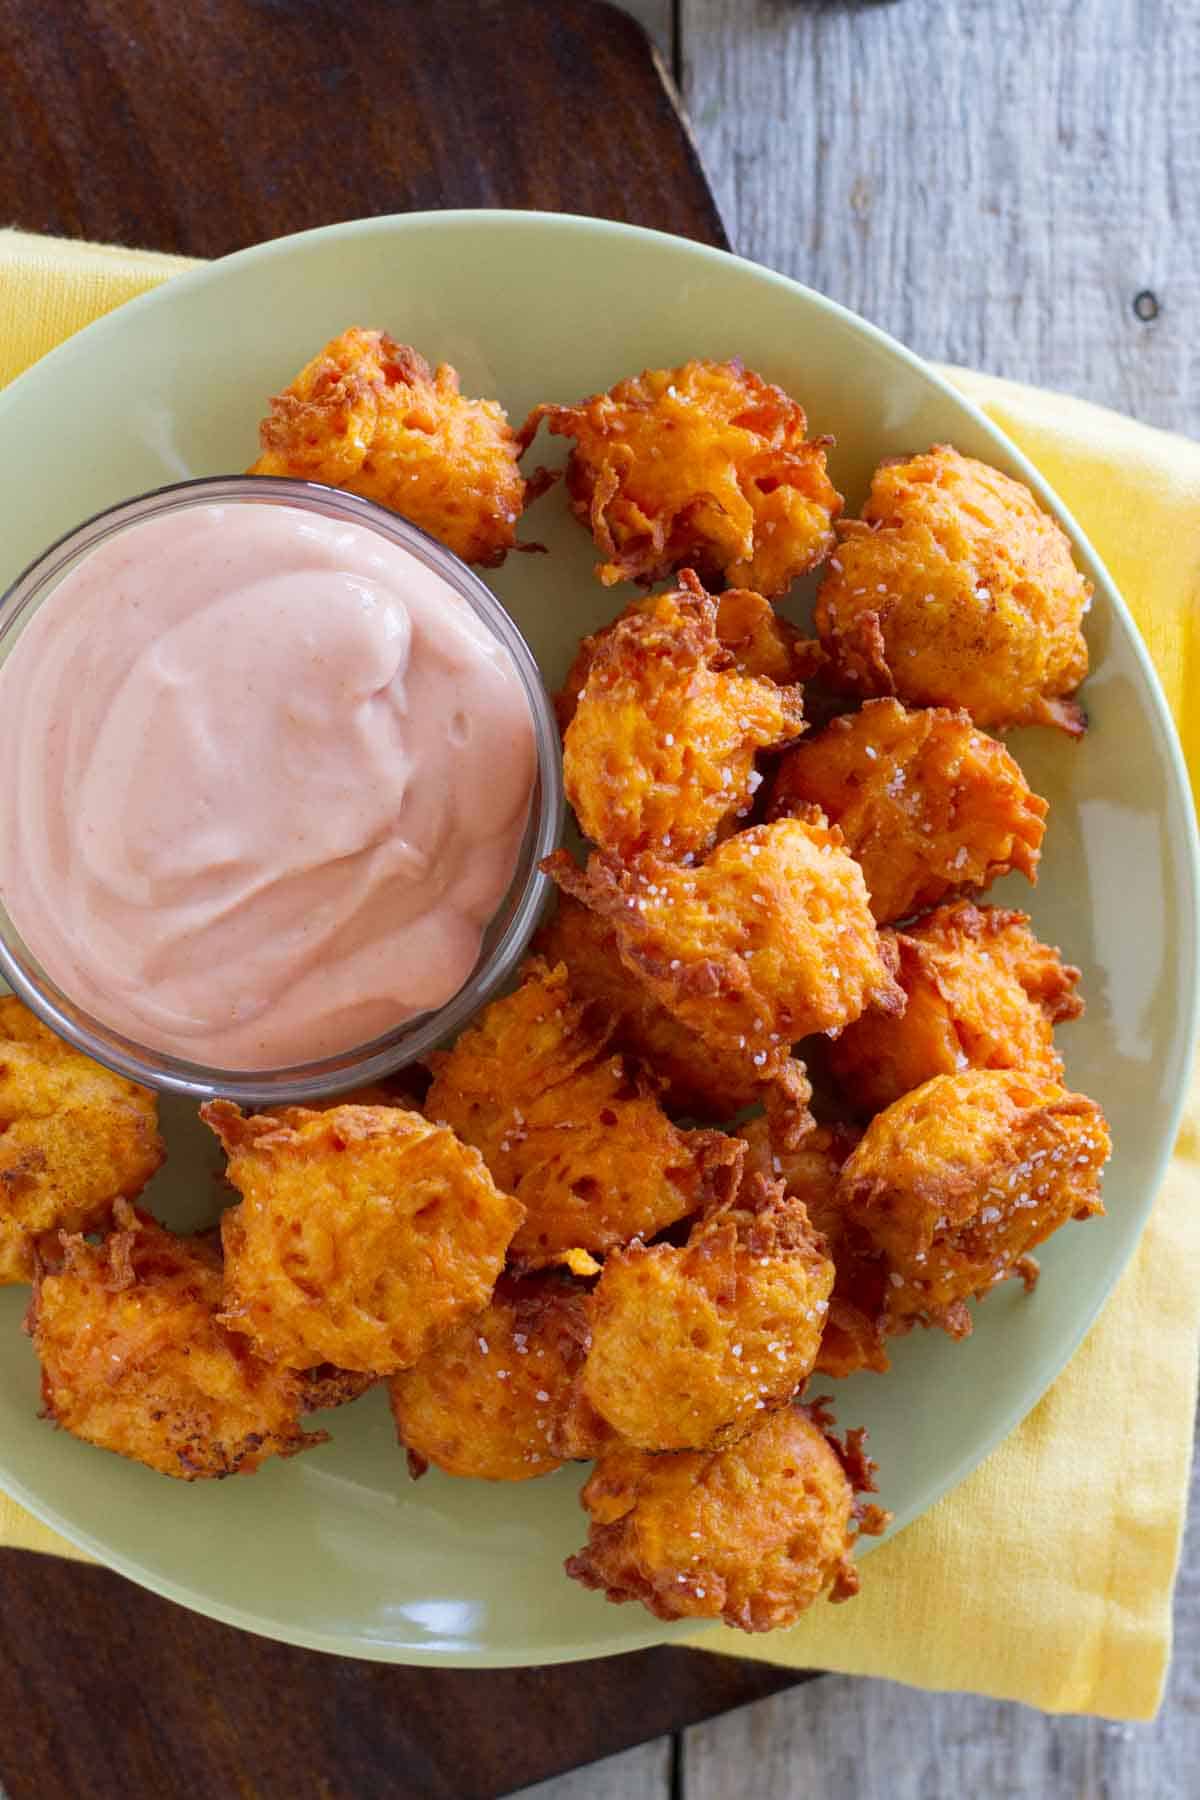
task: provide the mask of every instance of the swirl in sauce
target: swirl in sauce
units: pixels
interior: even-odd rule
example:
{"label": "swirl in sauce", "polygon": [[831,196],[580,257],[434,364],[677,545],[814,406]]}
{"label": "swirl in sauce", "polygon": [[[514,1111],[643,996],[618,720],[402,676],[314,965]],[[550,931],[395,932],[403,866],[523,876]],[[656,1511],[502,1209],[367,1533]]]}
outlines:
{"label": "swirl in sauce", "polygon": [[71,569],[26,626],[0,670],[0,895],[25,943],[66,995],[108,1026],[149,1047],[227,1071],[285,1067],[349,1050],[452,998],[475,968],[484,932],[513,879],[537,769],[531,709],[513,660],[448,583],[386,537],[291,506],[252,502],[193,507],[126,528]]}

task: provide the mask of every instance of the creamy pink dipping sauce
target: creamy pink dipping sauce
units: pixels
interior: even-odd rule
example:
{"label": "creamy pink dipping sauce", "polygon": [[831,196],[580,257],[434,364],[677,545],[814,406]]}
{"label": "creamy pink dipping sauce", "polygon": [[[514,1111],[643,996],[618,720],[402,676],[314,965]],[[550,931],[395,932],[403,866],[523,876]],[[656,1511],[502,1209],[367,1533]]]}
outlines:
{"label": "creamy pink dipping sauce", "polygon": [[532,711],[513,660],[442,577],[384,536],[295,507],[254,502],[195,507],[132,526],[88,554],[47,597],[0,668],[0,894],[23,941],[70,999],[136,1042],[217,1069],[249,1071],[291,1066],[351,1049],[452,998],[475,969],[484,931],[511,886],[537,773]]}

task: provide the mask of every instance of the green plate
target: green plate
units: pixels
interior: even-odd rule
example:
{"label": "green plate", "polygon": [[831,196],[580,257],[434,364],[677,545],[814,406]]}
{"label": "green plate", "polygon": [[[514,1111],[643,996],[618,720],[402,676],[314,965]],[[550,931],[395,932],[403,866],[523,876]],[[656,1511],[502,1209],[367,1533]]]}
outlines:
{"label": "green plate", "polygon": [[[899,1528],[960,1479],[1028,1412],[1079,1342],[1133,1249],[1171,1149],[1192,1051],[1197,917],[1194,828],[1180,753],[1158,685],[1124,605],[1072,520],[1017,450],[982,414],[893,341],[825,299],[734,257],[653,233],[575,218],[482,212],[417,215],[346,224],[261,246],[175,280],[88,328],[0,394],[5,520],[0,575],[6,582],[61,532],[114,501],[180,478],[242,470],[253,458],[263,405],[329,337],[352,323],[379,325],[460,370],[467,391],[499,396],[517,422],[537,400],[572,401],[640,368],[735,354],[803,399],[813,431],[837,435],[832,474],[855,507],[879,458],[947,439],[1025,479],[1063,521],[1097,590],[1088,628],[1094,670],[1085,692],[1093,728],[1079,747],[1050,731],[1019,733],[1012,746],[1052,811],[1041,885],[1005,882],[1003,896],[1031,909],[1039,932],[1083,967],[1088,1013],[1063,1034],[1070,1081],[1103,1102],[1116,1137],[1104,1220],[1062,1231],[1045,1250],[1043,1279],[1029,1300],[1010,1282],[978,1310],[976,1334],[960,1345],[933,1331],[898,1342],[892,1374],[842,1383],[835,1399],[842,1424],[867,1424]],[[380,1390],[332,1418],[329,1446],[245,1480],[183,1486],[85,1446],[39,1421],[37,1367],[20,1327],[25,1291],[0,1291],[0,1485],[78,1545],[147,1586],[229,1622],[320,1649],[402,1662],[496,1665],[590,1657],[668,1640],[672,1633],[635,1607],[616,1608],[564,1579],[560,1563],[584,1538],[577,1469],[516,1487],[407,1477]],[[556,491],[539,501],[524,525],[552,554],[513,557],[493,580],[556,684],[581,633],[604,621],[629,597],[592,581],[592,549]],[[170,1160],[149,1202],[174,1227],[211,1220],[217,1209],[214,1145],[185,1107],[165,1104]]]}

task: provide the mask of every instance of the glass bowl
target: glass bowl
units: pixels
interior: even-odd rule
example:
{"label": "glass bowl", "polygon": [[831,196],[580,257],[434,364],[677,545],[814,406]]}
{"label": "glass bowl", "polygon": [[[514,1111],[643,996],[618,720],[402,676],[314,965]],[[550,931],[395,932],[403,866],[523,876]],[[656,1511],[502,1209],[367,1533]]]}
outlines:
{"label": "glass bowl", "polygon": [[535,736],[537,775],[516,870],[508,891],[485,933],[478,961],[468,980],[444,1006],[407,1019],[389,1033],[336,1055],[284,1068],[248,1071],[207,1067],[147,1046],[117,1032],[78,1004],[51,979],[24,942],[0,901],[0,976],[53,1031],[92,1058],[148,1087],[200,1099],[220,1094],[246,1104],[287,1104],[324,1098],[380,1078],[420,1058],[459,1029],[508,982],[526,948],[551,887],[539,866],[560,840],[564,807],[558,730],[537,664],[522,634],[491,590],[455,555],[414,524],[362,497],[310,482],[273,477],[231,476],[192,480],[156,489],[100,512],[58,540],[24,571],[0,601],[0,664],[4,661],[27,622],[68,572],[103,541],[150,518],[205,505],[277,502],[356,524],[392,540],[448,582],[511,657],[527,696]]}

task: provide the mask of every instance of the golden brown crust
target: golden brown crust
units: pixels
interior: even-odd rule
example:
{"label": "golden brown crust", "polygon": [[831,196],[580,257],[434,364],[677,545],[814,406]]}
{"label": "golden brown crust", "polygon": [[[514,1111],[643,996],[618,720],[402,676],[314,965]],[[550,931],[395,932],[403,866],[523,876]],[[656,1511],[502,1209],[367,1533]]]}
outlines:
{"label": "golden brown crust", "polygon": [[945,444],[925,452],[887,462],[877,468],[862,519],[840,524],[838,548],[822,581],[815,614],[818,631],[842,690],[861,696],[894,694],[911,705],[962,707],[985,728],[1045,722],[1077,734],[1085,722],[1071,696],[1087,674],[1087,649],[1080,627],[1092,588],[1073,563],[1068,537],[1023,484]]}
{"label": "golden brown crust", "polygon": [[566,1278],[556,1274],[501,1278],[491,1302],[483,1311],[442,1337],[414,1367],[393,1378],[389,1392],[399,1440],[420,1463],[435,1465],[451,1475],[499,1481],[521,1481],[552,1472],[568,1456],[594,1456],[611,1435],[581,1398],[577,1384],[590,1339],[587,1290]]}
{"label": "golden brown crust", "polygon": [[527,1267],[553,1261],[563,1252],[578,1247],[600,1254],[639,1237],[646,1238],[725,1197],[736,1184],[743,1148],[720,1132],[679,1130],[660,1107],[652,1080],[610,1046],[611,1025],[602,1010],[574,996],[564,964],[553,968],[535,957],[526,965],[517,991],[487,1008],[449,1051],[430,1058],[436,1076],[426,1104],[430,1117],[442,1120],[481,1152],[499,1184],[519,1198],[527,1214],[511,1245],[515,1257]]}
{"label": "golden brown crust", "polygon": [[248,473],[306,479],[346,489],[373,500],[413,521],[466,560],[490,567],[501,562],[515,543],[515,528],[525,503],[525,483],[517,464],[519,445],[498,402],[462,396],[456,371],[444,363],[434,371],[422,355],[379,331],[353,327],[329,342],[282,393],[273,398],[260,430],[262,453]]}
{"label": "golden brown crust", "polygon": [[246,1118],[231,1102],[217,1100],[200,1109],[229,1155],[228,1177],[244,1198],[222,1218],[226,1287],[223,1323],[251,1339],[259,1353],[301,1370],[327,1361],[351,1373],[389,1374],[416,1361],[438,1335],[486,1304],[523,1211],[518,1202],[498,1190],[478,1153],[460,1143],[444,1128],[399,1108],[340,1106],[321,1113],[295,1107]]}
{"label": "golden brown crust", "polygon": [[270,1455],[288,1456],[324,1441],[324,1433],[306,1434],[300,1429],[301,1387],[294,1372],[260,1361],[241,1338],[221,1325],[222,1284],[219,1258],[210,1247],[173,1236],[121,1199],[113,1207],[118,1227],[99,1246],[64,1232],[61,1267],[37,1280],[27,1322],[40,1361],[45,1414],[75,1436],[176,1478],[192,1480],[254,1472]]}
{"label": "golden brown crust", "polygon": [[[827,659],[818,641],[805,639],[798,629],[780,615],[765,597],[748,589],[730,589],[716,596],[716,635],[722,649],[730,654],[733,668],[745,676],[765,678],[786,688],[813,679]],[[617,618],[598,632],[584,637],[554,703],[561,732],[565,733],[579,701],[597,650],[623,622],[653,609],[658,596],[644,596],[629,603]],[[704,592],[693,570],[683,569],[679,576],[679,588]]]}
{"label": "golden brown crust", "polygon": [[972,1068],[1011,1069],[1061,1082],[1064,1068],[1054,1042],[1054,1025],[1080,1015],[1084,1004],[1075,991],[1081,971],[1063,963],[1059,951],[1037,941],[1025,913],[963,901],[939,908],[897,936],[898,978],[908,1000],[901,1020],[873,1014],[851,1024],[828,1050],[827,1062],[847,1103],[862,1113],[876,1113],[934,1076]]}
{"label": "golden brown crust", "polygon": [[914,1322],[938,1324],[957,1337],[972,1330],[966,1300],[985,1296],[997,1283],[1016,1273],[1030,1285],[1037,1273],[1028,1253],[1071,1218],[1082,1219],[1104,1212],[1098,1189],[1111,1144],[1103,1114],[1095,1102],[1040,1076],[1001,1070],[970,1070],[956,1076],[936,1076],[876,1116],[841,1172],[837,1202],[849,1221],[865,1233],[888,1264],[887,1314],[889,1330],[905,1330]]}
{"label": "golden brown crust", "polygon": [[747,1052],[752,1065],[768,1076],[787,1061],[792,1043],[813,1032],[838,1030],[871,1006],[900,1009],[904,999],[888,967],[889,945],[879,937],[870,913],[861,870],[845,850],[839,833],[815,812],[743,831],[721,844],[699,867],[672,866],[647,853],[625,864],[603,854],[592,855],[584,872],[562,851],[543,864],[564,891],[585,903],[611,924],[622,961],[658,1002],[708,1042]]}
{"label": "golden brown crust", "polygon": [[756,754],[794,741],[803,728],[801,690],[737,672],[716,633],[716,602],[685,572],[683,585],[630,611],[594,641],[590,665],[564,738],[563,770],[566,792],[585,836],[600,847],[624,858],[649,848],[672,862],[707,849],[722,829],[749,812],[762,777],[755,767]]}
{"label": "golden brown crust", "polygon": [[161,1164],[165,1153],[157,1129],[157,1102],[152,1093],[96,1064],[55,1036],[15,997],[0,994],[0,1284],[32,1281],[39,1242],[59,1230],[89,1232],[108,1224],[115,1198],[136,1199]]}
{"label": "golden brown crust", "polygon": [[882,924],[912,914],[962,890],[979,890],[1013,869],[1035,882],[1048,805],[1032,793],[1018,765],[1004,746],[975,728],[967,712],[935,708],[908,710],[893,699],[869,701],[859,712],[833,720],[823,731],[788,752],[777,764],[767,816],[781,817],[815,804],[840,828],[849,850],[862,867],[876,920]]}
{"label": "golden brown crust", "polygon": [[834,1271],[800,1201],[786,1198],[781,1183],[758,1180],[743,1184],[736,1203],[720,1208],[694,1226],[684,1247],[633,1245],[608,1257],[592,1301],[592,1341],[583,1370],[582,1389],[588,1400],[622,1439],[645,1450],[703,1449],[737,1440],[765,1410],[785,1404],[811,1372],[821,1339]]}
{"label": "golden brown crust", "polygon": [[832,521],[843,505],[826,472],[827,439],[807,440],[804,410],[784,392],[735,361],[692,361],[677,369],[646,371],[574,406],[541,405],[529,416],[521,436],[528,443],[544,419],[552,433],[573,439],[566,487],[573,512],[591,533],[604,558],[596,572],[607,586],[624,579],[650,584],[689,564],[708,577],[774,597],[785,593],[795,578],[820,562],[833,542]]}
{"label": "golden brown crust", "polygon": [[814,1371],[840,1379],[862,1370],[885,1374],[889,1367],[885,1328],[887,1268],[869,1238],[848,1220],[840,1204],[839,1185],[840,1171],[862,1135],[860,1131],[846,1124],[820,1125],[795,1147],[783,1143],[768,1116],[750,1119],[738,1132],[748,1146],[744,1180],[754,1176],[783,1182],[786,1194],[802,1202],[835,1267],[835,1278]]}
{"label": "golden brown crust", "polygon": [[863,1449],[863,1433],[851,1433],[845,1446],[828,1436],[824,1411],[792,1405],[775,1410],[738,1442],[719,1451],[652,1454],[621,1445],[603,1455],[580,1497],[591,1518],[587,1547],[566,1562],[567,1574],[615,1602],[638,1601],[659,1619],[714,1618],[733,1628],[756,1632],[787,1627],[824,1593],[834,1602],[851,1597],[859,1586],[852,1553],[857,1536],[882,1532],[889,1515],[856,1499],[856,1491],[873,1489],[873,1469]]}
{"label": "golden brown crust", "polygon": [[664,1084],[660,1099],[670,1113],[720,1123],[769,1094],[779,1130],[789,1144],[799,1141],[811,1125],[811,1088],[803,1064],[791,1058],[766,1083],[745,1047],[707,1040],[658,1002],[640,981],[633,980],[621,960],[612,923],[563,892],[554,916],[535,939],[535,951],[552,965],[561,961],[567,965],[571,988],[581,1001],[597,1005],[613,1023],[613,1046],[644,1062]]}

